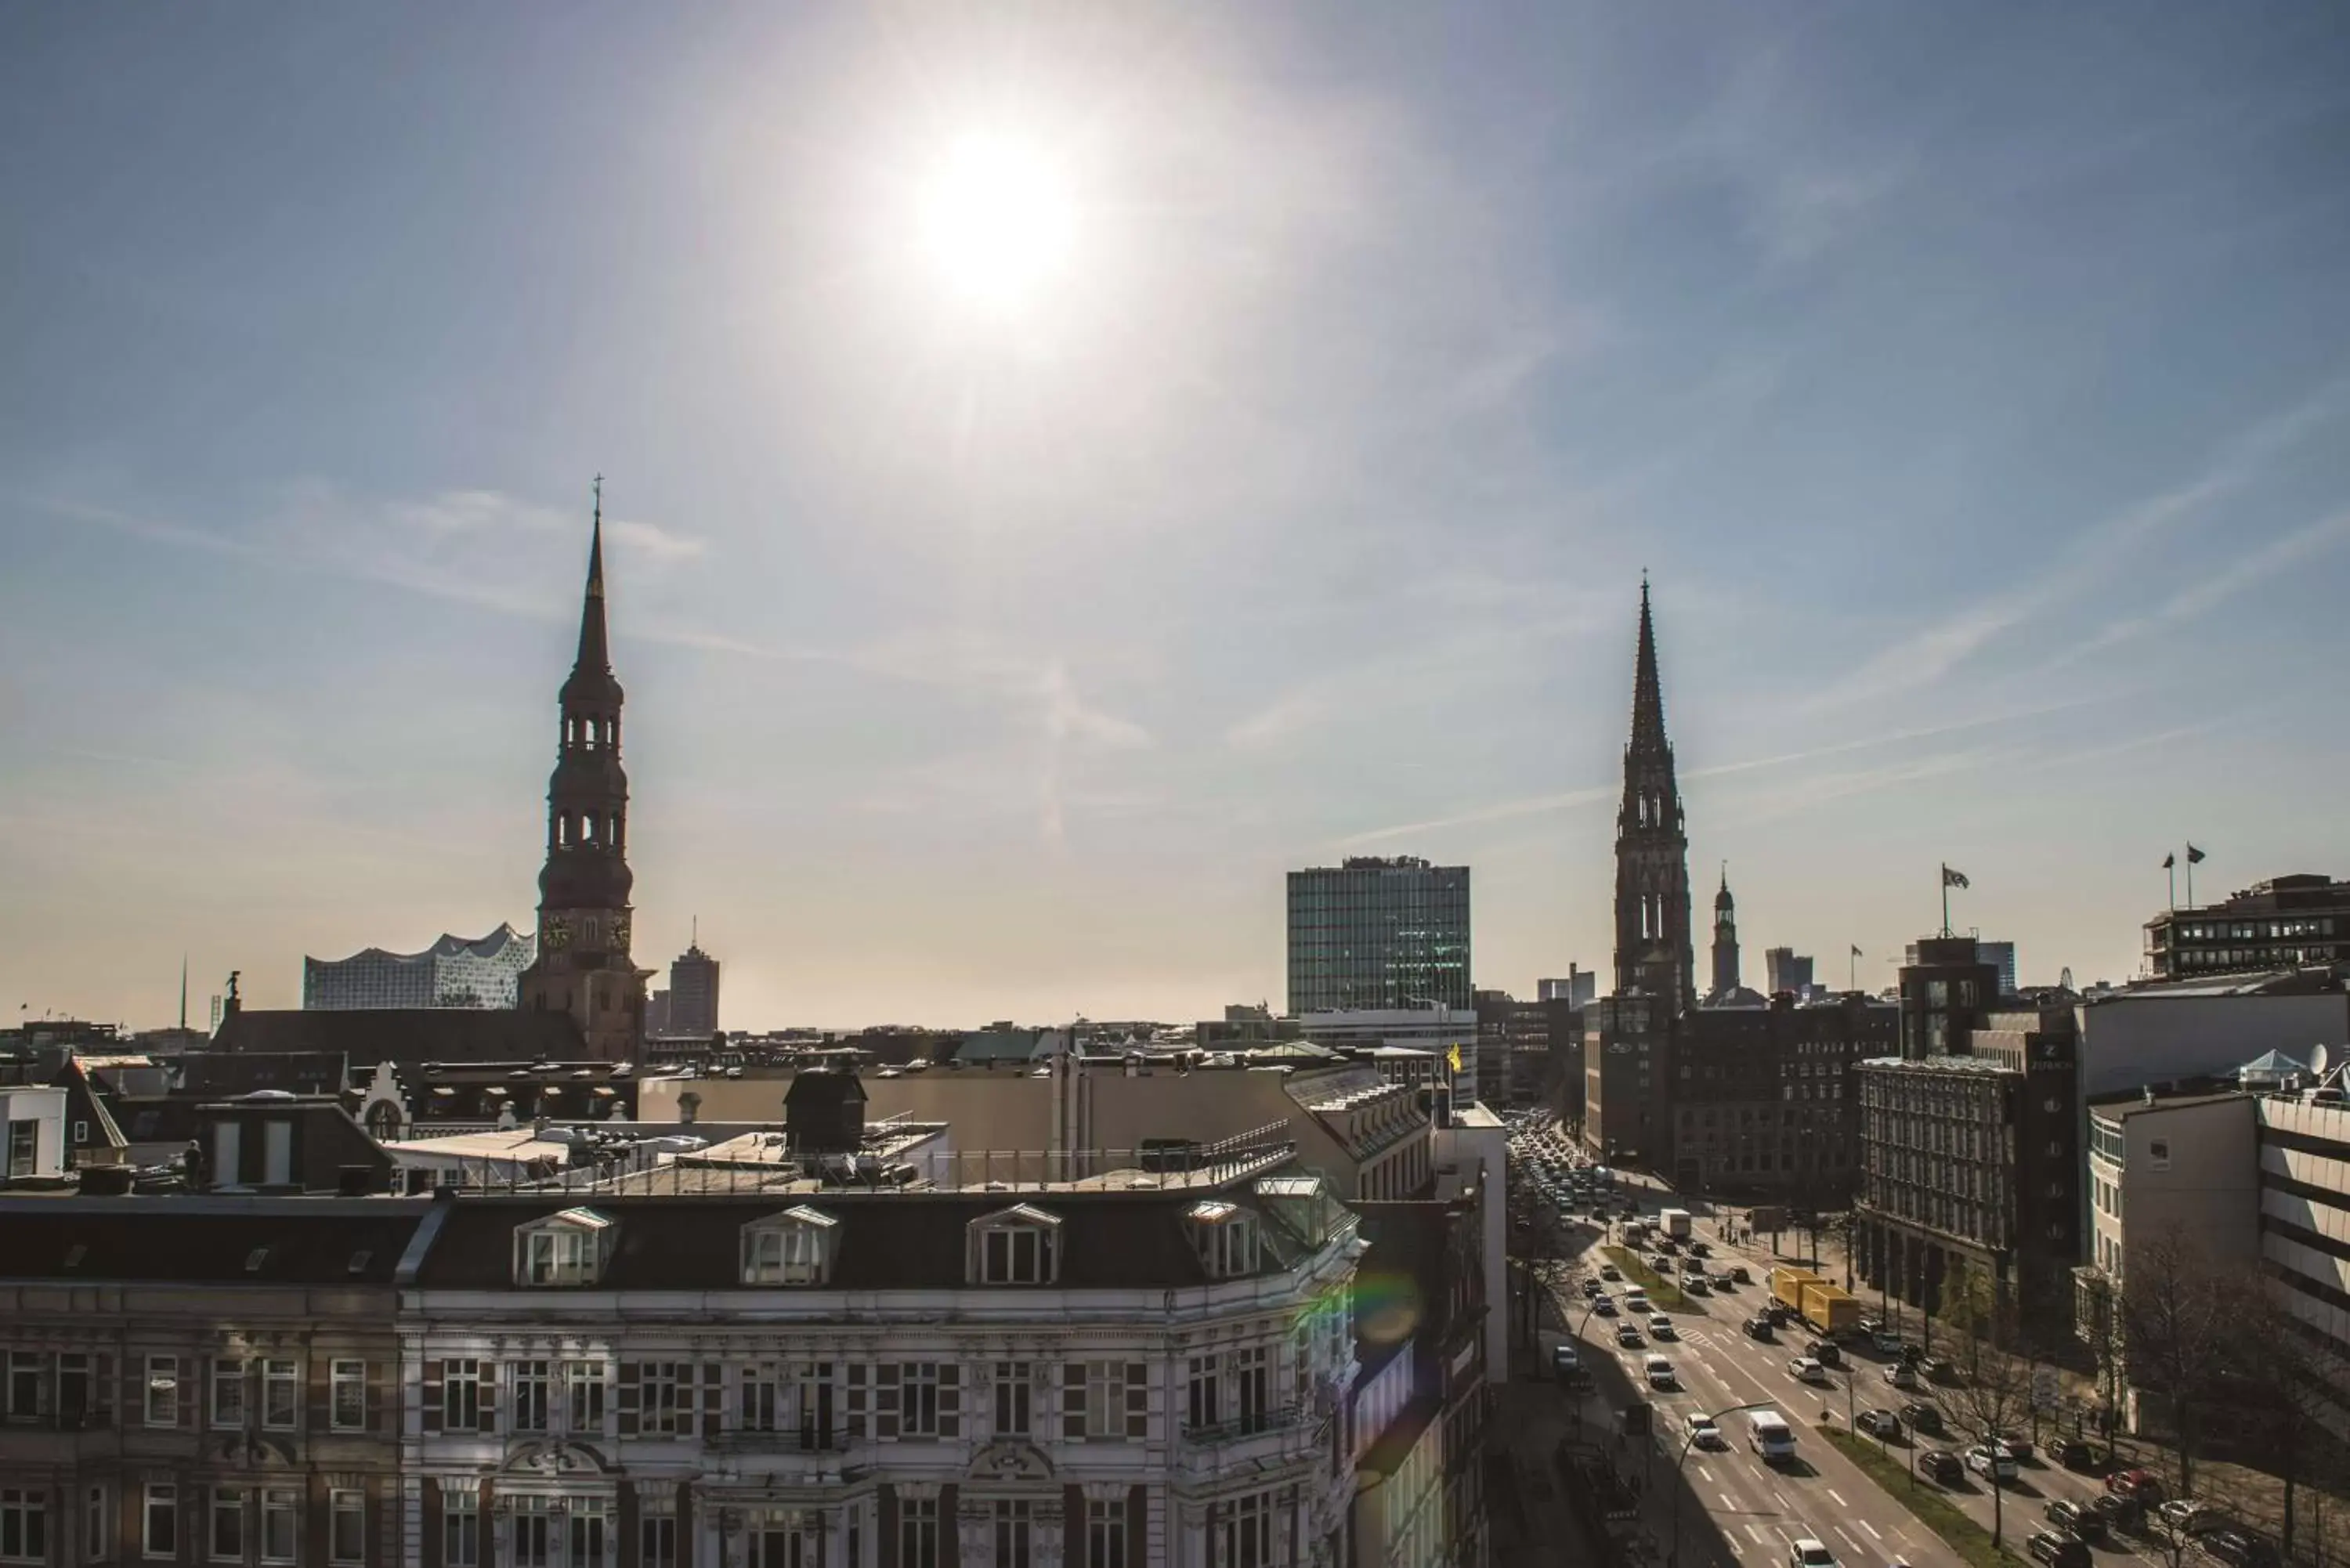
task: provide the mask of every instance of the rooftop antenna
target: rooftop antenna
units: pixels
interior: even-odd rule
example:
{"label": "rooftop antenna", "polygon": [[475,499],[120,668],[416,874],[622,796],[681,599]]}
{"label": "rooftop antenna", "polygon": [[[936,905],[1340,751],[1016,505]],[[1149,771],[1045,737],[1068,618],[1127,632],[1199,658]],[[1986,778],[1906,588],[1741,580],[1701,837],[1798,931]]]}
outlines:
{"label": "rooftop antenna", "polygon": [[698,914],[691,918],[691,945],[698,950]]}

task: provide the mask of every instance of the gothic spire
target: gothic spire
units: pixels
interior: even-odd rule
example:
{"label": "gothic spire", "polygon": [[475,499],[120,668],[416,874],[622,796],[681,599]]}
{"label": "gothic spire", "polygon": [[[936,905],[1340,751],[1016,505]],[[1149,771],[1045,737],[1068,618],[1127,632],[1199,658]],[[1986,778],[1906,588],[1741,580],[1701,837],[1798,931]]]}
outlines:
{"label": "gothic spire", "polygon": [[1642,584],[1631,742],[1633,749],[1660,752],[1667,748],[1660,684],[1658,669],[1648,580],[1644,572]]}
{"label": "gothic spire", "polygon": [[577,653],[574,670],[602,674],[609,670],[605,613],[605,597],[601,547],[601,474],[595,479],[595,513]]}

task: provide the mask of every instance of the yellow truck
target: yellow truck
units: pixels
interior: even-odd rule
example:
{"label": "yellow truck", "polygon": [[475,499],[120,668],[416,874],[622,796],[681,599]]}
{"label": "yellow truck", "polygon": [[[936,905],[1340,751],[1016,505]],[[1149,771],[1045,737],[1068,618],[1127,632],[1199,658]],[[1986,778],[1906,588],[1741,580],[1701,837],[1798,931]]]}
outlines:
{"label": "yellow truck", "polygon": [[1788,1310],[1800,1314],[1803,1309],[1802,1290],[1804,1285],[1824,1282],[1822,1276],[1809,1270],[1786,1266],[1776,1266],[1770,1270],[1767,1277],[1770,1292],[1774,1300]]}
{"label": "yellow truck", "polygon": [[1802,1285],[1800,1294],[1800,1314],[1814,1329],[1825,1335],[1837,1336],[1856,1327],[1860,1314],[1860,1303],[1852,1294],[1822,1280]]}

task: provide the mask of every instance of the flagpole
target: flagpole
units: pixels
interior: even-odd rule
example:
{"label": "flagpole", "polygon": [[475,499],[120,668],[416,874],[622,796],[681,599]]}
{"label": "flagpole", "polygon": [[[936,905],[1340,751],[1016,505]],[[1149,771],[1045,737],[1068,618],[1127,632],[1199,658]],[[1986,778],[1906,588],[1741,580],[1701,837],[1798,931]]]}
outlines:
{"label": "flagpole", "polygon": [[1941,936],[1947,939],[1951,935],[1949,909],[1949,898],[1950,883],[1949,869],[1945,864],[1941,868],[1941,889],[1942,920]]}
{"label": "flagpole", "polygon": [[2194,848],[2190,843],[2188,846],[2187,867],[2187,887],[2189,905],[2190,909],[2194,907],[2192,889],[2192,868],[2195,862]]}

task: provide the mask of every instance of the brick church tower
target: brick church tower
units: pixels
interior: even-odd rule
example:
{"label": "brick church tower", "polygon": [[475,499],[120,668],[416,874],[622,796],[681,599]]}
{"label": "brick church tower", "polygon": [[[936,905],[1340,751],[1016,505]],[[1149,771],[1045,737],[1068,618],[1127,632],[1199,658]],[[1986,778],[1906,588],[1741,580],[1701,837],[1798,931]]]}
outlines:
{"label": "brick church tower", "polygon": [[1690,897],[1687,867],[1687,839],[1671,747],[1666,733],[1648,588],[1643,578],[1631,734],[1625,754],[1625,783],[1617,826],[1616,991],[1618,995],[1638,990],[1677,1009],[1695,1001]]}

